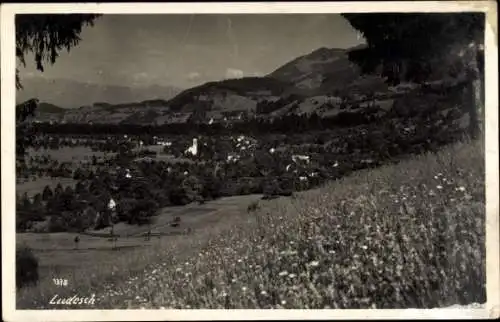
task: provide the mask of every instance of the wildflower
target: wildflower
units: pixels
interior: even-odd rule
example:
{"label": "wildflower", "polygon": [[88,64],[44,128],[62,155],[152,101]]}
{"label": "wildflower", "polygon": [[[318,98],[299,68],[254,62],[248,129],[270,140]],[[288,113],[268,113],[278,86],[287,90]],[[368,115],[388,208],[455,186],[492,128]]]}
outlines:
{"label": "wildflower", "polygon": [[319,265],[319,261],[313,261],[308,264],[313,267],[317,267]]}
{"label": "wildflower", "polygon": [[440,185],[436,186],[436,188],[440,190],[440,189],[444,188]]}
{"label": "wildflower", "polygon": [[177,269],[176,267],[176,272],[178,272],[182,271],[182,268],[178,267]]}
{"label": "wildflower", "polygon": [[328,253],[331,254],[335,254],[335,251],[333,250],[329,250]]}
{"label": "wildflower", "polygon": [[239,264],[240,263],[242,262],[242,259],[239,259],[237,260]]}
{"label": "wildflower", "polygon": [[364,245],[360,247],[365,250],[368,249],[368,246]]}
{"label": "wildflower", "polygon": [[466,190],[465,187],[461,186],[455,189],[458,191],[464,192]]}
{"label": "wildflower", "polygon": [[264,290],[263,290],[259,293],[262,295],[267,295],[267,292]]}
{"label": "wildflower", "polygon": [[243,286],[242,289],[243,292],[247,291],[247,287]]}
{"label": "wildflower", "polygon": [[284,300],[282,300],[281,303],[283,305],[285,305],[287,302]]}
{"label": "wildflower", "polygon": [[288,275],[288,272],[287,271],[283,271],[278,274],[280,277]]}
{"label": "wildflower", "polygon": [[290,279],[295,278],[297,275],[293,273],[290,273],[288,276]]}

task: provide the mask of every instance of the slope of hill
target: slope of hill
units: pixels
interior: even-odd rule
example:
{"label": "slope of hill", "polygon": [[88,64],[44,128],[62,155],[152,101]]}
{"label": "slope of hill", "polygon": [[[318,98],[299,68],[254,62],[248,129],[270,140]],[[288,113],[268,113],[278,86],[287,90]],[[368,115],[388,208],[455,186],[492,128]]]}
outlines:
{"label": "slope of hill", "polygon": [[196,109],[206,112],[210,111],[208,118],[214,117],[214,111],[245,111],[253,114],[260,102],[274,102],[282,100],[287,102],[278,108],[283,108],[288,104],[295,103],[300,104],[312,97],[317,96],[321,102],[330,99],[327,97],[348,96],[354,94],[384,92],[388,92],[388,88],[381,77],[362,76],[358,67],[349,61],[347,55],[349,50],[321,48],[312,53],[296,58],[264,77],[253,77],[212,82],[186,90],[169,101],[169,105],[173,111],[189,113]]}
{"label": "slope of hill", "polygon": [[348,94],[354,88],[359,88],[361,92],[374,91],[386,91],[387,87],[380,77],[361,77],[361,73],[359,67],[349,61],[347,54],[351,49],[324,48],[324,47],[300,57],[282,66],[267,76],[281,80],[287,80],[292,83],[295,87],[305,90],[309,95]]}
{"label": "slope of hill", "polygon": [[53,113],[57,114],[66,112],[68,110],[66,109],[53,104],[44,102],[41,102],[38,107],[37,112],[38,113]]}
{"label": "slope of hill", "polygon": [[105,85],[82,82],[66,79],[48,79],[41,77],[27,78],[23,80],[23,90],[17,91],[16,96],[17,102],[21,102],[36,96],[42,101],[48,102],[66,108],[75,108],[86,105],[91,105],[95,102],[105,102],[111,104],[118,104],[148,100],[157,98],[167,100],[173,97],[181,91],[177,88],[152,85],[154,86],[132,88],[132,87],[112,85]]}
{"label": "slope of hill", "polygon": [[[207,224],[190,236],[164,238],[150,245],[155,251],[105,252],[90,264],[72,268],[79,274],[70,274],[71,284],[80,289],[95,289],[100,298],[96,304],[99,309],[220,308],[310,308],[314,309],[391,308],[434,308],[475,302],[484,303],[486,299],[484,230],[484,142],[476,141],[452,145],[437,153],[430,153],[379,168],[359,171],[314,190],[298,193],[294,197],[254,202],[255,210],[232,211],[226,220],[210,221],[211,217],[195,216]],[[18,307],[23,309],[46,308],[56,289],[50,275],[39,282],[38,288],[22,289],[16,293]],[[71,288],[57,288],[61,297],[73,296]],[[63,237],[71,245],[73,237]],[[193,276],[208,276],[204,279],[193,279]],[[79,252],[70,252],[76,257]]]}
{"label": "slope of hill", "polygon": [[[50,103],[44,102],[40,102],[37,108],[34,113],[34,120],[42,122],[59,121],[63,118],[64,115],[68,110],[59,106]],[[16,105],[16,109],[22,108],[21,106],[27,101],[23,101]]]}
{"label": "slope of hill", "polygon": [[[293,91],[293,85],[286,81],[263,77],[246,77],[248,78],[230,79],[217,82],[210,82],[184,91],[169,101],[168,103],[171,109],[178,112],[192,110],[195,105],[205,102],[211,104],[205,104],[209,110],[216,110],[249,109],[254,106],[256,102],[263,98],[275,97],[278,98],[289,93],[288,91]],[[243,101],[248,101],[249,106],[242,102],[237,102],[239,97]]]}

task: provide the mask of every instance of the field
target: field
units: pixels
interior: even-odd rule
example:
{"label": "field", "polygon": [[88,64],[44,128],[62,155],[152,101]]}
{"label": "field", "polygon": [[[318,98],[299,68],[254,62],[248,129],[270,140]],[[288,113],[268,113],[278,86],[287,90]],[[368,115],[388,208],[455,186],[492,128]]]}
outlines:
{"label": "field", "polygon": [[76,181],[70,178],[63,178],[39,177],[34,179],[20,178],[16,184],[16,192],[21,195],[25,193],[30,197],[32,197],[36,194],[42,192],[45,186],[49,186],[53,190],[59,183],[64,188],[68,186],[73,187],[76,183]]}
{"label": "field", "polygon": [[[359,171],[314,190],[298,193],[293,197],[256,202],[257,196],[234,197],[194,206],[185,213],[207,211],[185,221],[194,228],[190,235],[165,236],[158,240],[130,242],[118,241],[121,246],[137,246],[111,251],[108,240],[82,237],[79,250],[71,250],[73,234],[50,234],[47,240],[40,240],[42,235],[18,234],[18,240],[38,247],[42,266],[60,267],[60,271],[46,272],[38,286],[22,289],[17,295],[17,308],[48,308],[48,302],[53,295],[94,294],[100,299],[95,308],[310,308],[428,308],[485,301],[485,241],[484,149],[481,141],[450,145],[436,154],[430,153],[392,165]],[[179,212],[170,208],[160,215],[157,228],[161,232],[166,226],[161,225]],[[68,278],[69,286],[61,289],[53,285],[51,278]],[[54,243],[53,238],[62,238],[66,243]],[[79,266],[65,267],[71,261]],[[124,227],[117,230],[132,234]],[[136,230],[131,233],[135,236],[143,231]]]}
{"label": "field", "polygon": [[[99,151],[92,151],[89,147],[77,146],[75,147],[61,147],[58,149],[36,149],[31,148],[27,149],[27,156],[36,158],[45,157],[52,161],[56,161],[60,164],[63,163],[67,163],[75,166],[84,163],[90,163],[92,156],[96,156],[99,159],[112,156],[114,153],[107,153]],[[32,198],[38,193],[42,193],[43,189],[47,186],[54,190],[59,183],[64,188],[69,187],[74,188],[77,182],[77,181],[72,178],[62,177],[51,177],[46,175],[40,176],[18,177],[16,180],[16,193],[20,195],[27,193],[28,197]],[[48,165],[49,169],[52,165]]]}
{"label": "field", "polygon": [[61,162],[69,162],[90,161],[92,156],[94,155],[99,158],[112,156],[115,153],[107,153],[99,151],[92,151],[90,148],[82,146],[77,146],[73,147],[61,147],[57,150],[53,149],[37,149],[39,150],[29,149],[27,151],[28,155],[35,156],[45,156],[50,155],[50,157]]}

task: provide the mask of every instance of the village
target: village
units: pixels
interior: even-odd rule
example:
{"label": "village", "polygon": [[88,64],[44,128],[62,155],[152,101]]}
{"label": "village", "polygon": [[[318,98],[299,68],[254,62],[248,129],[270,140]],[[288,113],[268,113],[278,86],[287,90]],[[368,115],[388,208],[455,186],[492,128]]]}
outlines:
{"label": "village", "polygon": [[[155,135],[147,134],[94,134],[90,136],[84,134],[40,133],[35,140],[26,158],[27,162],[18,165],[18,186],[20,194],[18,200],[19,213],[18,230],[23,231],[67,231],[82,232],[89,229],[111,227],[115,222],[144,223],[163,207],[184,205],[225,197],[252,194],[262,194],[264,199],[280,196],[290,196],[295,192],[314,188],[330,180],[338,179],[356,170],[375,167],[397,161],[402,157],[438,148],[442,145],[455,141],[463,134],[462,115],[458,110],[446,108],[421,111],[411,119],[404,119],[396,114],[388,114],[378,122],[326,130],[293,134],[238,132],[237,125],[219,134],[209,135],[201,133],[197,135],[181,134]],[[111,200],[116,204],[114,213],[107,206]],[[51,178],[51,185],[43,185],[44,178]],[[77,217],[64,215],[75,212],[82,215]],[[147,200],[152,206],[142,211]],[[450,116],[442,123],[443,112]],[[128,130],[124,124],[120,132]]]}

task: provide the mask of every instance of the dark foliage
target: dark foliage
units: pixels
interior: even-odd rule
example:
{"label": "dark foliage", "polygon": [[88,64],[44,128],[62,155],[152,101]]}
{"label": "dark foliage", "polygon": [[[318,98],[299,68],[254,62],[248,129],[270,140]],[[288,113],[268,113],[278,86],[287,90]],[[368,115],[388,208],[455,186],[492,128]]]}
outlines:
{"label": "dark foliage", "polygon": [[16,250],[16,287],[19,289],[27,286],[36,284],[39,279],[38,267],[39,267],[38,259],[34,256],[33,252],[29,247],[23,246],[19,246]]}
{"label": "dark foliage", "polygon": [[410,81],[421,83],[432,79],[432,74],[437,70],[445,70],[450,75],[460,75],[468,85],[464,93],[464,107],[470,115],[469,135],[474,138],[480,134],[481,120],[480,121],[481,110],[484,105],[484,93],[476,94],[473,84],[474,80],[480,80],[481,86],[480,92],[484,92],[484,39],[485,13],[463,12],[460,13],[366,13],[342,14],[350,23],[353,27],[362,33],[367,41],[368,46],[352,50],[349,54],[349,59],[359,65],[364,73],[375,73],[386,77],[388,83],[396,85],[403,81]]}
{"label": "dark foliage", "polygon": [[[94,20],[101,15],[89,14],[20,14],[15,16],[16,36],[16,56],[24,66],[26,64],[25,55],[30,52],[34,54],[37,69],[44,72],[44,63],[48,62],[54,64],[59,55],[59,52],[64,49],[68,51],[72,48],[77,45],[80,40],[79,35],[85,25],[93,25]],[[22,88],[18,72],[17,70],[16,75],[16,84],[17,88]]]}

